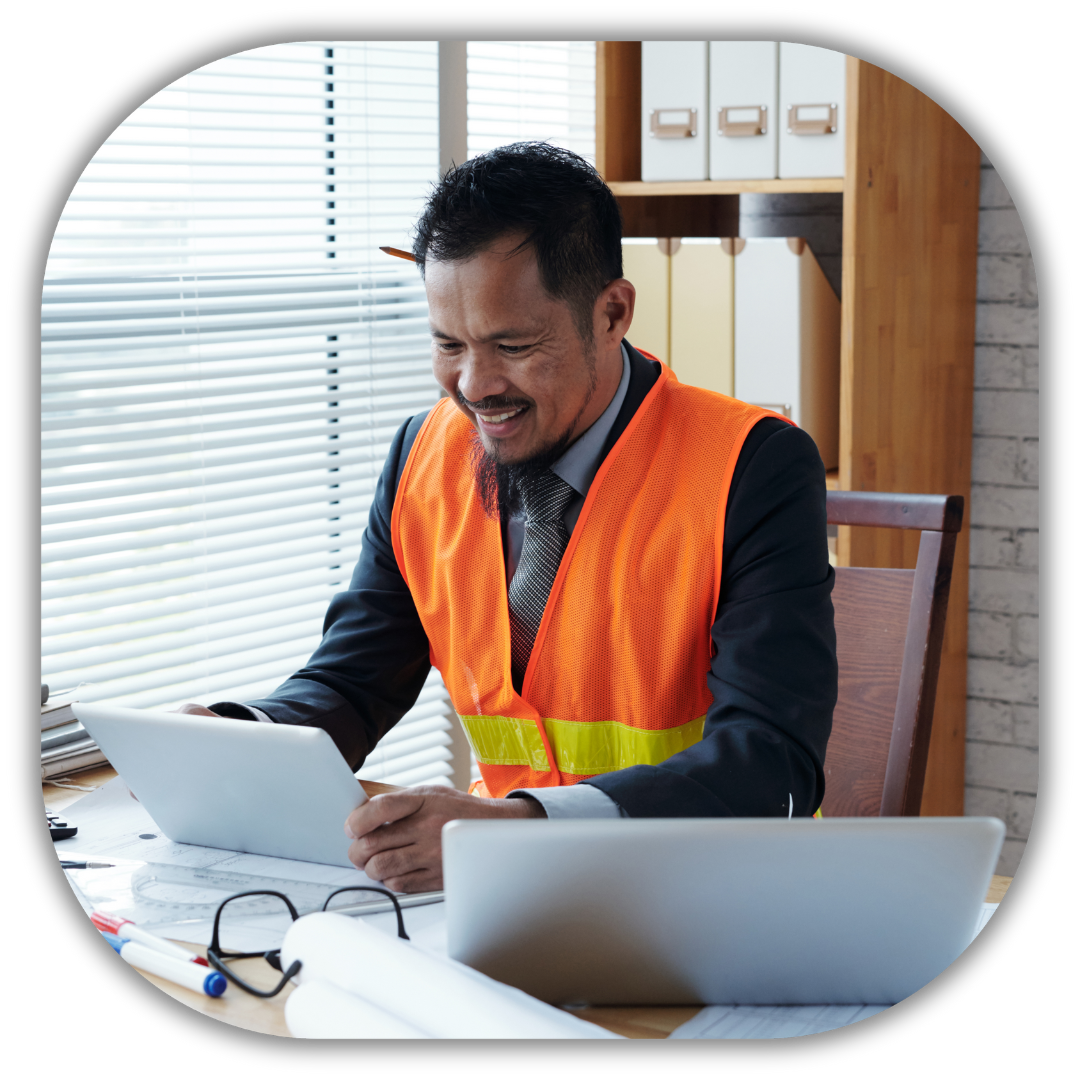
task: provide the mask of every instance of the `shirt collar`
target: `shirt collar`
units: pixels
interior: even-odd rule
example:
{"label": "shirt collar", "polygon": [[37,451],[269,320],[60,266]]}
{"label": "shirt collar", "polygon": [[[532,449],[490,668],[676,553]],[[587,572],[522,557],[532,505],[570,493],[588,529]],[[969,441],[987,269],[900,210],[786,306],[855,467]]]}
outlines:
{"label": "shirt collar", "polygon": [[626,347],[623,343],[621,350],[623,365],[621,380],[614,396],[603,413],[571,446],[551,467],[552,471],[573,488],[581,497],[586,495],[602,462],[601,455],[608,435],[620,411],[628,389],[630,377],[630,364]]}

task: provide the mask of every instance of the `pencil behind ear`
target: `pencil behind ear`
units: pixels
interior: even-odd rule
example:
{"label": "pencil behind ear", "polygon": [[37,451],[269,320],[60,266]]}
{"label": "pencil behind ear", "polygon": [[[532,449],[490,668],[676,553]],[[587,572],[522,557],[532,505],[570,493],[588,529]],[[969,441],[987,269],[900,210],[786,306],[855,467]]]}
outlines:
{"label": "pencil behind ear", "polygon": [[413,262],[417,261],[414,255],[403,250],[387,246],[380,246],[380,250],[390,255]]}

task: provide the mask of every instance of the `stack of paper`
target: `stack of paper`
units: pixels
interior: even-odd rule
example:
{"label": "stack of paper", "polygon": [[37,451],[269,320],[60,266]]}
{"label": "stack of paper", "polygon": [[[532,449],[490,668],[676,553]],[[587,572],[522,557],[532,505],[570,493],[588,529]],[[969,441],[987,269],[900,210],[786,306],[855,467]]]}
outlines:
{"label": "stack of paper", "polygon": [[75,717],[71,707],[76,700],[75,696],[52,697],[41,704],[41,777],[45,779],[77,772],[106,762],[106,758],[94,740]]}

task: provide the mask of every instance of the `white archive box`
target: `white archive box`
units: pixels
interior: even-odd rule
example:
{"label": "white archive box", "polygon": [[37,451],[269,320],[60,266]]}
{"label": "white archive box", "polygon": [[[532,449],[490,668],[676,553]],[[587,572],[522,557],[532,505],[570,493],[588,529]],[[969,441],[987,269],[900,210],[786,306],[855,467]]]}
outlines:
{"label": "white archive box", "polygon": [[794,238],[749,238],[734,242],[734,397],[788,416],[814,439],[827,470],[837,468],[839,459],[839,393],[840,303],[805,240]]}
{"label": "white archive box", "polygon": [[779,45],[775,42],[743,41],[715,41],[709,43],[709,175],[712,180],[775,178],[778,174],[778,87]]}
{"label": "white archive box", "polygon": [[811,46],[782,42],[779,47],[779,105],[782,115],[779,133],[779,178],[839,177],[844,174],[846,54]]}
{"label": "white archive box", "polygon": [[641,135],[641,180],[649,181],[707,180],[709,175],[708,160],[709,139],[706,115],[708,106],[708,42],[645,41],[641,48],[642,124]]}

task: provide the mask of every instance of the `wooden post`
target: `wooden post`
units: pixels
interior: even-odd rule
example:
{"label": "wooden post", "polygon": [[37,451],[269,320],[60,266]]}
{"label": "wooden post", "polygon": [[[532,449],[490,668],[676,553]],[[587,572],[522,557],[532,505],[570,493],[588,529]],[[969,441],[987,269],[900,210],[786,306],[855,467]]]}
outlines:
{"label": "wooden post", "polygon": [[[848,134],[844,202],[840,489],[963,495],[968,511],[957,546],[922,810],[924,814],[962,815],[964,788],[968,558],[980,149],[952,117],[914,87],[879,67],[848,58]],[[915,567],[918,536],[895,531],[841,528],[838,549],[841,565]]]}
{"label": "wooden post", "polygon": [[596,46],[596,169],[606,181],[641,180],[640,96],[641,92],[641,43],[636,41],[597,41]]}

